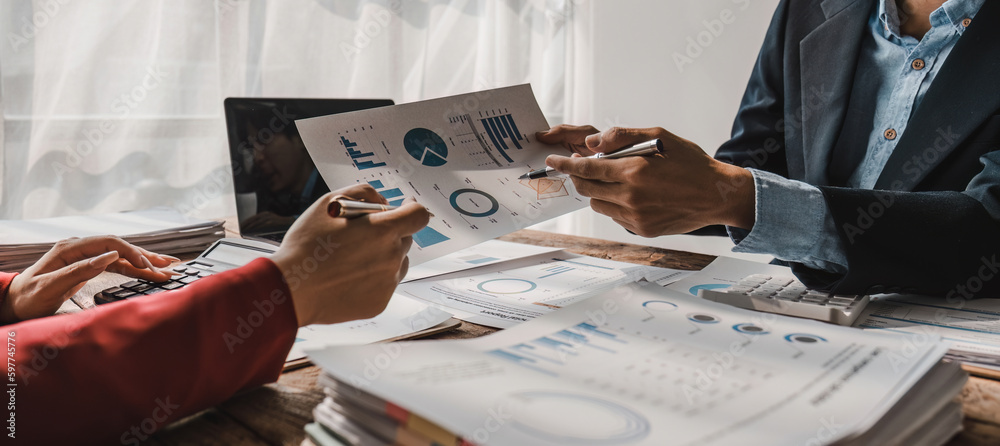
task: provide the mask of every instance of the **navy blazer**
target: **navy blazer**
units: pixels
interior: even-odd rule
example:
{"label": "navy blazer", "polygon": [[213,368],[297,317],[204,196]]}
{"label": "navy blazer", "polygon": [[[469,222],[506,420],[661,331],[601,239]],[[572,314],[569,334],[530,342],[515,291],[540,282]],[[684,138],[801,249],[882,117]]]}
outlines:
{"label": "navy blazer", "polygon": [[837,146],[842,126],[851,125],[850,100],[862,40],[871,34],[867,22],[877,3],[871,0],[782,0],[773,18],[735,120],[732,138],[717,151],[716,158],[741,166],[765,170],[820,187],[846,250],[848,272],[843,275],[814,270],[794,263],[792,269],[807,286],[846,294],[861,293],[904,292],[945,296],[949,298],[1000,297],[1000,169],[986,169],[980,157],[1000,148],[1000,17],[1000,1],[986,1],[945,62],[907,126],[873,190],[845,189],[843,182],[857,166],[868,148]]}

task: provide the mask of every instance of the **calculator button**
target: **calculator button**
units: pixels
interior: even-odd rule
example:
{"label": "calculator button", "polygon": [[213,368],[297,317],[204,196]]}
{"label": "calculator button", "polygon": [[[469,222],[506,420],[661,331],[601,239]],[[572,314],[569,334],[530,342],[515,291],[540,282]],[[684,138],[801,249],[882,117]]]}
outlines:
{"label": "calculator button", "polygon": [[198,280],[200,278],[196,276],[187,276],[179,279],[177,280],[180,282],[184,284],[189,284]]}
{"label": "calculator button", "polygon": [[199,273],[199,271],[195,269],[190,269],[184,272],[184,273],[190,276],[197,276]]}
{"label": "calculator button", "polygon": [[179,266],[172,269],[174,272],[181,273],[185,273],[187,269],[188,268],[183,266]]}
{"label": "calculator button", "polygon": [[111,295],[113,298],[118,300],[128,298],[136,295],[138,294],[130,290],[122,290],[117,292],[116,292]]}
{"label": "calculator button", "polygon": [[160,287],[166,290],[171,290],[179,288],[184,286],[186,284],[179,282],[170,282],[162,285],[160,285]]}
{"label": "calculator button", "polygon": [[133,280],[120,285],[120,287],[125,288],[133,288],[142,285],[142,283],[136,280]]}
{"label": "calculator button", "polygon": [[159,293],[167,291],[167,290],[160,288],[152,288],[143,293],[146,295],[150,295]]}
{"label": "calculator button", "polygon": [[145,283],[129,288],[133,291],[141,293],[153,288],[153,286]]}

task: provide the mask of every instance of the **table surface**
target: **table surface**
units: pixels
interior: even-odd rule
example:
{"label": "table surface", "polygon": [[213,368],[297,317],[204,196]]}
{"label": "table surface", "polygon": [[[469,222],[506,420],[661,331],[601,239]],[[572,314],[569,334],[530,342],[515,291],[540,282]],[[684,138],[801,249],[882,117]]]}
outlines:
{"label": "table surface", "polygon": [[[285,372],[277,382],[239,394],[219,405],[183,419],[163,429],[150,438],[149,444],[198,444],[299,445],[305,437],[303,426],[313,421],[312,410],[323,398],[323,393],[316,383],[321,370],[314,365]],[[529,230],[523,230],[499,238],[503,240],[543,246],[560,247],[574,253],[632,263],[687,270],[699,270],[714,260],[712,256],[575,236],[569,236]],[[1000,445],[1000,381],[972,376],[960,395],[964,413],[964,430],[950,441],[948,445]],[[117,274],[105,273],[89,283],[71,300],[64,305],[59,312],[73,312],[93,306],[93,294],[105,288],[124,282],[126,278]],[[428,339],[456,339],[477,337],[492,333],[495,329],[464,322],[458,329],[425,338]]]}

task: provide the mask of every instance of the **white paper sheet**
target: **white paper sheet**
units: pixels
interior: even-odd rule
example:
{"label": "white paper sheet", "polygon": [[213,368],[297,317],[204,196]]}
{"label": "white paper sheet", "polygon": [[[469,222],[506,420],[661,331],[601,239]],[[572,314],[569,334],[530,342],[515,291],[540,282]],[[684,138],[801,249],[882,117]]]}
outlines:
{"label": "white paper sheet", "polygon": [[111,234],[123,237],[147,234],[158,234],[175,232],[187,229],[203,228],[215,226],[216,222],[193,218],[182,214],[172,208],[154,208],[146,210],[106,214],[60,217],[30,220],[0,220],[0,245],[9,245],[13,247],[36,244],[51,244],[70,237],[82,237]]}
{"label": "white paper sheet", "polygon": [[363,345],[410,334],[430,328],[451,318],[451,314],[407,297],[394,294],[385,310],[374,318],[334,324],[315,324],[299,328],[295,342],[287,357],[286,362],[305,357],[305,350],[340,345]]}
{"label": "white paper sheet", "polygon": [[947,348],[935,336],[921,339],[860,330],[739,309],[648,284],[627,286],[490,336],[466,341],[418,342],[360,348],[347,347],[308,352],[311,360],[336,378],[399,405],[471,441],[491,445],[613,444],[662,445],[768,444],[773,445],[828,444],[866,428],[882,416],[924,374],[939,361]]}
{"label": "white paper sheet", "polygon": [[940,297],[881,295],[869,303],[853,326],[869,330],[882,330],[922,335],[939,335],[951,344],[949,355],[962,361],[994,368],[1000,365],[1000,300],[990,299],[966,300],[962,299],[950,301]]}
{"label": "white paper sheet", "polygon": [[577,302],[614,287],[644,279],[652,282],[689,273],[684,271],[625,263],[562,252],[506,262],[497,265],[435,278],[401,284],[397,292],[436,306],[465,321],[500,328],[507,328]]}
{"label": "white paper sheet", "polygon": [[426,228],[416,234],[409,256],[411,264],[415,265],[586,206],[566,177],[518,181],[518,176],[543,166],[546,156],[554,153],[567,154],[563,149],[538,143],[534,138],[535,133],[549,127],[539,108],[529,84],[431,100],[295,121],[296,125],[309,152],[323,178],[332,189],[360,183],[372,184],[391,204],[401,203],[404,197],[414,197],[435,215]]}
{"label": "white paper sheet", "polygon": [[506,261],[513,260],[560,251],[560,248],[546,247],[507,242],[499,240],[490,240],[483,243],[440,257],[410,268],[402,283],[492,265]]}

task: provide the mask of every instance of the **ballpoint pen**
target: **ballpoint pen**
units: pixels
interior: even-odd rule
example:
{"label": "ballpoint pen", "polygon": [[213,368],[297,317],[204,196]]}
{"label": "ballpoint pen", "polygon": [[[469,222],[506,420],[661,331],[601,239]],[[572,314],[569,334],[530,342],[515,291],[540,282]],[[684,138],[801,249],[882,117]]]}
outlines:
{"label": "ballpoint pen", "polygon": [[[397,209],[399,206],[367,202],[355,200],[349,197],[337,196],[328,206],[327,213],[332,217],[353,218],[368,214]],[[430,214],[432,218],[434,214]]]}
{"label": "ballpoint pen", "polygon": [[[598,153],[586,158],[597,159],[602,158],[613,159],[632,156],[643,156],[658,153],[662,153],[663,147],[662,143],[660,139],[655,139],[649,141],[626,147],[610,153]],[[532,171],[519,177],[518,179],[537,179],[561,174],[551,167],[546,166],[545,168]]]}

